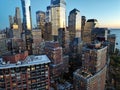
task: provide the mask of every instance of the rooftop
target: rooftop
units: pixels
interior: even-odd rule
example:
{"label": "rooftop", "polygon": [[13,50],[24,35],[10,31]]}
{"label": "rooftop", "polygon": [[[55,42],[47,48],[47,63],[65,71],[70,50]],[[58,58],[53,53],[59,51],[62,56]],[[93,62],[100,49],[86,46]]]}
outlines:
{"label": "rooftop", "polygon": [[97,22],[97,19],[88,19],[87,22]]}
{"label": "rooftop", "polygon": [[92,74],[86,70],[82,69],[78,69],[75,73],[74,71],[74,74],[83,78],[88,78],[92,76]]}
{"label": "rooftop", "polygon": [[50,62],[49,58],[45,55],[40,55],[36,56],[33,55],[26,57],[27,58],[23,61],[19,61],[17,62],[18,63],[12,64],[8,62],[7,63],[2,60],[4,59],[0,58],[0,69],[12,68],[17,67],[21,67],[33,65],[37,65],[41,64],[50,63]]}

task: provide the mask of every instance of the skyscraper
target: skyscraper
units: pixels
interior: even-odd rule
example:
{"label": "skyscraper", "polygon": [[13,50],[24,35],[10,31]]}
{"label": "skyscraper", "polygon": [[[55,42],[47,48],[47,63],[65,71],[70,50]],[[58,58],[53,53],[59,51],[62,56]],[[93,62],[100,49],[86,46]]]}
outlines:
{"label": "skyscraper", "polygon": [[58,36],[58,29],[61,28],[65,28],[66,26],[66,5],[65,0],[51,0],[51,16],[52,30],[52,35],[56,37]]}
{"label": "skyscraper", "polygon": [[44,36],[45,33],[45,12],[41,11],[37,11],[36,14],[36,16],[37,28],[41,29],[42,33],[42,34],[43,40],[45,35]]}
{"label": "skyscraper", "polygon": [[31,15],[31,11],[30,0],[21,0],[23,13],[23,28],[27,30],[31,30],[32,28]]}
{"label": "skyscraper", "polygon": [[12,28],[13,20],[13,18],[10,14],[9,16],[9,20],[10,28]]}
{"label": "skyscraper", "polygon": [[76,9],[73,9],[69,14],[68,21],[68,25],[70,33],[70,40],[73,40],[75,37],[80,38],[81,36],[81,20],[80,11]]}
{"label": "skyscraper", "polygon": [[83,16],[81,18],[81,38],[83,38],[83,34],[84,28],[86,22],[86,18],[87,17]]}
{"label": "skyscraper", "polygon": [[45,16],[46,14],[45,19],[46,24],[47,23],[51,22],[51,6],[47,6],[47,10]]}
{"label": "skyscraper", "polygon": [[15,21],[18,26],[19,31],[22,32],[22,25],[21,21],[20,8],[18,7],[16,7],[15,12]]}
{"label": "skyscraper", "polygon": [[37,26],[38,28],[42,28],[43,25],[44,27],[45,23],[45,12],[41,11],[37,11],[36,14],[36,18]]}
{"label": "skyscraper", "polygon": [[88,19],[86,23],[85,24],[84,29],[82,34],[84,35],[82,35],[83,37],[82,39],[84,43],[91,43],[91,32],[93,28],[98,27],[98,21],[95,19]]}

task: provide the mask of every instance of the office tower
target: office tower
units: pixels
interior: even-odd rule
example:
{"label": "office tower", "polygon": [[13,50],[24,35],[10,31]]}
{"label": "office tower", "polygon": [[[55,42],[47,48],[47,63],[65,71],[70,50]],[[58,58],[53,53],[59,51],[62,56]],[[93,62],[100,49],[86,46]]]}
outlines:
{"label": "office tower", "polygon": [[51,16],[52,30],[52,34],[56,41],[58,38],[58,29],[61,28],[66,28],[66,4],[64,0],[51,0]]}
{"label": "office tower", "polygon": [[[50,90],[50,86],[49,73],[49,68],[48,63],[49,65],[50,61],[46,55],[40,55],[36,56],[32,55],[33,56],[28,56],[28,52],[22,52],[17,54],[4,56],[3,58],[0,58],[0,89],[3,90],[32,90],[36,89],[37,90]],[[17,61],[20,60],[22,61]]]}
{"label": "office tower", "polygon": [[61,5],[65,6],[66,4],[65,0],[51,0],[51,5]]}
{"label": "office tower", "polygon": [[31,30],[32,28],[32,24],[31,15],[31,11],[30,0],[21,0],[22,7],[23,15],[23,29],[26,30]]}
{"label": "office tower", "polygon": [[21,0],[22,7],[23,15],[23,28],[25,35],[26,44],[26,48],[29,52],[29,54],[32,54],[32,37],[31,33],[32,27],[31,12],[30,0]]}
{"label": "office tower", "polygon": [[42,37],[44,40],[45,34],[45,12],[41,11],[37,11],[36,14],[36,16],[37,28],[41,29],[42,33]]}
{"label": "office tower", "polygon": [[18,31],[19,29],[21,35],[22,32],[22,25],[21,21],[20,8],[18,7],[16,7],[15,14],[15,22],[18,26]]}
{"label": "office tower", "polygon": [[86,18],[87,17],[83,16],[81,18],[81,38],[83,38],[83,34],[84,28],[86,22]]}
{"label": "office tower", "polygon": [[78,69],[74,72],[74,76],[73,80],[74,84],[74,90],[104,90],[105,88],[106,75],[107,65],[107,61],[106,63],[107,57],[107,46],[103,45],[100,42],[96,43],[98,42],[94,42],[94,43],[87,45],[88,46],[83,48],[82,59],[82,68]]}
{"label": "office tower", "polygon": [[47,6],[47,9],[45,19],[46,24],[47,23],[51,22],[51,6]]}
{"label": "office tower", "polygon": [[93,28],[98,27],[98,21],[95,19],[88,19],[86,23],[85,24],[83,34],[83,38],[82,39],[84,43],[91,43],[91,32]]}
{"label": "office tower", "polygon": [[10,26],[9,26],[11,30],[13,22],[13,18],[10,14],[9,16],[9,22]]}
{"label": "office tower", "polygon": [[70,41],[71,41],[75,38],[81,38],[81,20],[80,11],[76,9],[72,9],[74,10],[70,11],[68,19],[68,26],[70,34]]}
{"label": "office tower", "polygon": [[37,27],[41,29],[42,29],[42,26],[44,29],[45,21],[45,12],[41,11],[37,11],[36,13],[36,17]]}

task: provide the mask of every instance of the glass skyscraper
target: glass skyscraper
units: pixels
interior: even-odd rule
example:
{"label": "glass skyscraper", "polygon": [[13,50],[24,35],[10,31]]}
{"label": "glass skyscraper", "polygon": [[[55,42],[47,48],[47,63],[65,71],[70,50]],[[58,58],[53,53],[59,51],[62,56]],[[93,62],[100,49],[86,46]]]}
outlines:
{"label": "glass skyscraper", "polygon": [[21,0],[23,13],[23,28],[27,30],[31,30],[32,28],[31,15],[31,11],[30,0]]}
{"label": "glass skyscraper", "polygon": [[58,36],[58,29],[63,28],[67,27],[66,26],[66,5],[65,0],[51,0],[51,16],[52,30],[52,35],[54,36]]}
{"label": "glass skyscraper", "polygon": [[72,9],[74,10],[70,11],[68,19],[68,25],[70,33],[70,38],[72,41],[75,37],[80,38],[81,36],[81,18],[80,11],[76,9]]}
{"label": "glass skyscraper", "polygon": [[65,0],[51,0],[51,5],[57,5],[64,6],[65,8],[66,4]]}

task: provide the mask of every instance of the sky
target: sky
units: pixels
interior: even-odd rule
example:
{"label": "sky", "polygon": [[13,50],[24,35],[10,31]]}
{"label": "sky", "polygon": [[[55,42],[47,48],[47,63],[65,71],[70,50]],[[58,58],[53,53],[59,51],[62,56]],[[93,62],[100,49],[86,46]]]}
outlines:
{"label": "sky", "polygon": [[[86,19],[90,19],[94,18],[97,19],[100,27],[116,28],[120,28],[120,0],[66,0],[67,5],[66,6],[66,11],[67,15],[66,16],[68,17],[70,11],[75,8],[79,10],[81,15],[82,16],[86,16]],[[21,19],[22,17],[22,11],[21,4],[21,0],[0,0],[0,30],[5,28],[8,27],[9,27],[9,20],[8,16],[10,15],[14,16],[15,14],[15,7],[20,7],[21,13]],[[40,10],[45,11],[46,11],[46,7],[50,5],[50,0],[31,0],[32,16],[32,23],[34,27],[36,24],[36,11]]]}

